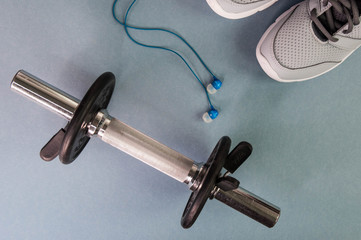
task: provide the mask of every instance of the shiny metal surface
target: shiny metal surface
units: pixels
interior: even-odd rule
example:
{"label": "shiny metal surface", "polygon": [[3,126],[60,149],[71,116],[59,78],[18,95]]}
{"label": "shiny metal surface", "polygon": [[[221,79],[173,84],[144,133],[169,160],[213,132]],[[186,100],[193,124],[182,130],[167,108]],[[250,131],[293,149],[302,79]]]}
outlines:
{"label": "shiny metal surface", "polygon": [[189,172],[187,177],[185,181],[184,180],[185,185],[186,183],[190,189],[191,189],[194,184],[195,180],[196,179],[198,174],[199,174],[199,169],[200,169],[198,165],[194,164],[193,165],[190,171]]}
{"label": "shiny metal surface", "polygon": [[14,77],[11,83],[11,89],[16,92],[21,94],[27,97],[46,108],[54,112],[67,119],[67,120],[71,120],[74,112],[77,106],[78,106],[79,100],[71,96],[59,89],[53,86],[23,70],[19,70]]}
{"label": "shiny metal surface", "polygon": [[272,204],[266,201],[252,193],[242,188],[235,189],[235,190],[226,192],[218,188],[217,188],[213,194],[214,198],[222,202],[236,210],[242,213],[264,225],[271,228],[276,224],[280,216],[280,209]]}
{"label": "shiny metal surface", "polygon": [[106,129],[111,121],[112,117],[108,114],[107,110],[102,110],[100,111],[99,111],[92,121],[88,124],[88,134],[90,137],[95,136],[102,138]]}
{"label": "shiny metal surface", "polygon": [[149,137],[135,129],[118,120],[113,118],[109,124],[102,137],[103,141],[136,158],[158,170],[179,181],[182,182],[188,181],[190,170],[192,170],[194,165],[192,160],[168,147]]}
{"label": "shiny metal surface", "polygon": [[[138,159],[175,179],[188,185],[193,192],[198,186],[197,177],[199,174],[200,169],[192,160],[168,147],[162,144],[120,121],[110,116],[105,109],[98,112],[92,121],[87,125],[89,136],[98,136],[105,142]],[[42,106],[58,114],[70,121],[80,101],[53,86],[22,70],[15,75],[11,83],[11,89],[20,94],[28,97]],[[280,215],[280,209],[255,195],[242,188],[226,192],[217,187],[212,191],[210,198],[215,198],[220,201],[240,212],[269,227],[274,226]]]}
{"label": "shiny metal surface", "polygon": [[[118,120],[113,118],[104,110],[99,112],[91,122],[87,126],[89,136],[98,136],[104,141],[151,166],[177,180],[188,184],[194,176],[197,170],[197,166],[193,164],[192,160],[132,128]],[[15,76],[11,84],[11,89],[18,93],[28,97],[37,103],[71,121],[72,116],[80,101],[53,86],[21,69]]]}

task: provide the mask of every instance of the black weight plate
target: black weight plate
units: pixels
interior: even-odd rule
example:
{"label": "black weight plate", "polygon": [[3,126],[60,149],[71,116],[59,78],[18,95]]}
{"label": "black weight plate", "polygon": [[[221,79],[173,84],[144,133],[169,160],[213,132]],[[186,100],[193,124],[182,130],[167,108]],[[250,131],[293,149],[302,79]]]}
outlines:
{"label": "black weight plate", "polygon": [[224,136],[219,141],[215,147],[207,162],[203,166],[201,172],[199,173],[200,181],[198,188],[192,193],[188,201],[182,216],[181,223],[182,227],[186,228],[190,228],[196,220],[205,204],[211,193],[214,188],[216,180],[221,170],[228,155],[231,143],[230,137]]}
{"label": "black weight plate", "polygon": [[59,157],[62,163],[67,164],[72,163],[81,152],[89,141],[89,137],[87,135],[87,125],[95,116],[101,109],[106,109],[109,102],[114,89],[115,83],[115,78],[113,74],[109,72],[106,72],[101,75],[92,85],[87,92],[75,111],[73,117],[68,126],[60,151]]}

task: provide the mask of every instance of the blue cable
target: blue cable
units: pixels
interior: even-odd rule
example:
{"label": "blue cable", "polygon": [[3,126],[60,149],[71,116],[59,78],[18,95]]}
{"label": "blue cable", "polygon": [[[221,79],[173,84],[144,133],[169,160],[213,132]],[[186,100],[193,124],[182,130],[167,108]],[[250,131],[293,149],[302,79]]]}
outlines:
{"label": "blue cable", "polygon": [[[159,28],[149,28],[132,26],[127,24],[127,27],[132,29],[148,31],[160,31],[168,33],[174,35],[187,45],[196,56],[209,73],[215,78],[217,78],[205,63],[194,48],[180,35],[174,32],[167,29]],[[115,0],[113,4],[112,11],[114,19],[120,24],[124,26],[124,23],[120,22],[117,18],[115,14],[115,7],[118,0]],[[134,4],[136,0],[131,4],[130,9],[133,4]]]}
{"label": "blue cable", "polygon": [[215,109],[212,104],[209,95],[205,86],[184,58],[177,52],[171,49],[164,47],[144,44],[134,39],[129,33],[128,28],[135,29],[135,30],[154,31],[161,31],[172,34],[184,42],[192,51],[197,57],[208,72],[212,75],[214,80],[218,80],[217,78],[210,70],[199,55],[194,49],[183,37],[176,33],[166,29],[158,28],[147,28],[132,26],[127,24],[127,19],[130,11],[136,1],[137,0],[134,0],[128,8],[125,15],[124,19],[124,23],[122,22],[116,17],[115,12],[115,7],[118,0],[115,0],[112,7],[112,11],[113,17],[117,22],[123,26],[127,35],[131,41],[140,46],[148,48],[157,49],[168,51],[175,54],[176,55],[183,61],[201,85],[203,88],[206,94],[211,110]]}

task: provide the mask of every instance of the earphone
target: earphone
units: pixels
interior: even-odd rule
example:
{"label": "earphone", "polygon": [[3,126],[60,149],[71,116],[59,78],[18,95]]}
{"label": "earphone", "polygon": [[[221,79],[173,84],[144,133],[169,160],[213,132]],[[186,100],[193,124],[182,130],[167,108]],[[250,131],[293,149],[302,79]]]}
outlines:
{"label": "earphone", "polygon": [[[163,50],[170,52],[178,56],[188,68],[196,79],[200,83],[204,90],[209,104],[209,111],[203,114],[202,118],[204,122],[209,123],[218,117],[219,113],[212,104],[209,94],[213,94],[222,87],[222,81],[217,78],[204,62],[195,49],[180,35],[172,31],[166,29],[160,28],[148,28],[132,26],[127,24],[128,14],[129,16],[130,11],[134,4],[135,4],[136,0],[131,3],[127,10],[124,18],[124,22],[121,22],[116,16],[115,11],[115,7],[118,0],[115,0],[112,7],[112,11],[113,17],[119,24],[123,26],[127,36],[131,41],[140,46],[148,48]],[[165,47],[153,45],[148,45],[140,42],[136,40],[131,36],[129,32],[128,28],[132,29],[146,31],[159,31],[168,33],[176,37],[186,44],[199,60],[201,63],[210,74],[213,78],[212,82],[206,86],[201,80],[182,55],[176,51],[172,49]]]}
{"label": "earphone", "polygon": [[218,89],[219,91],[220,87],[221,89],[222,83],[219,79],[215,78],[214,78],[212,82],[213,83],[211,83],[207,85],[207,89],[208,93],[213,94],[217,92]]}
{"label": "earphone", "polygon": [[204,113],[202,117],[203,121],[207,123],[213,122],[212,121],[216,118],[217,118],[219,114],[217,110],[214,108],[212,109],[211,109],[207,112]]}

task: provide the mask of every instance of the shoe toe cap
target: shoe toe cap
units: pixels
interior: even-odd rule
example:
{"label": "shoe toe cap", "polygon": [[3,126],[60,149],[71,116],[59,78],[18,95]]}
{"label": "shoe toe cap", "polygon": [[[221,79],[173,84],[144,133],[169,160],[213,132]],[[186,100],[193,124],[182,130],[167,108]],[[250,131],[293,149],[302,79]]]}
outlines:
{"label": "shoe toe cap", "polygon": [[265,33],[261,39],[257,47],[257,58],[263,70],[272,78],[281,82],[294,82],[307,80],[318,76],[330,70],[339,64],[345,52],[342,50],[336,49],[326,43],[323,43],[316,38],[313,33],[305,2],[294,6],[279,17],[276,21]]}

